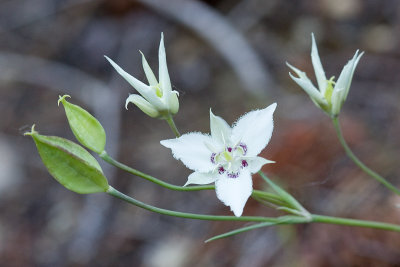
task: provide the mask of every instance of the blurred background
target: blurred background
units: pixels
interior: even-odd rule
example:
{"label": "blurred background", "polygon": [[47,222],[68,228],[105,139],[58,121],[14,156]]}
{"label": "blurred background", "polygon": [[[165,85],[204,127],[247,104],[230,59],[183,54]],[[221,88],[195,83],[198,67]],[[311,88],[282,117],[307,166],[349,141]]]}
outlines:
{"label": "blurred background", "polygon": [[[56,182],[44,168],[32,140],[22,135],[35,123],[39,133],[60,136],[74,140],[62,108],[57,106],[58,95],[71,94],[71,102],[86,108],[100,120],[106,130],[108,153],[126,164],[177,185],[184,185],[190,171],[172,157],[169,150],[159,145],[159,141],[174,136],[165,122],[149,118],[133,105],[124,110],[125,99],[133,90],[104,59],[103,55],[109,56],[132,75],[144,81],[139,50],[143,51],[154,70],[158,69],[158,49],[160,33],[164,32],[169,71],[173,86],[180,94],[180,112],[174,117],[180,131],[209,131],[209,108],[231,123],[245,112],[277,102],[274,134],[262,156],[278,162],[262,168],[270,177],[284,185],[311,213],[400,223],[400,199],[359,170],[345,155],[337,140],[329,118],[314,106],[310,99],[289,77],[286,61],[303,70],[315,81],[310,57],[311,41],[310,33],[314,32],[327,77],[338,76],[342,68],[358,49],[366,52],[356,70],[349,96],[342,110],[340,118],[346,138],[356,154],[369,166],[400,187],[399,153],[400,149],[400,3],[396,0],[279,1],[275,0],[184,1],[142,0],[0,0],[0,261],[2,266],[287,266],[400,266],[400,235],[393,232],[317,224],[265,228],[205,244],[205,239],[245,225],[241,223],[198,221],[168,217],[142,210],[104,194],[80,195],[70,192]],[[216,199],[215,191],[172,192],[101,163],[108,178],[115,188],[140,200],[163,208],[196,213],[231,215],[229,209]],[[250,199],[244,210],[245,215],[277,216],[281,214]],[[265,186],[259,177],[253,176],[255,187],[261,189]]]}

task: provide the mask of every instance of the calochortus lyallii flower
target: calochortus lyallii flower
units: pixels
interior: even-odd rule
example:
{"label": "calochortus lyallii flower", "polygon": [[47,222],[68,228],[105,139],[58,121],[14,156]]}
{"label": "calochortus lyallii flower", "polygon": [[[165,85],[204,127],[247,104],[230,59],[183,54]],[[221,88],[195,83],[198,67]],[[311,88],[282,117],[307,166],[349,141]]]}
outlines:
{"label": "calochortus lyallii flower", "polygon": [[190,169],[195,171],[189,175],[186,185],[191,184],[207,184],[215,182],[216,192],[217,196],[225,205],[229,206],[236,216],[241,216],[245,204],[252,192],[252,174],[260,170],[263,165],[272,161],[257,156],[264,148],[268,143],[271,137],[273,129],[273,113],[276,107],[275,103],[264,109],[252,111],[242,116],[231,128],[223,118],[214,115],[210,109],[210,123],[211,135],[204,134],[197,132],[185,134],[178,138],[160,141],[162,145],[171,149],[175,158],[180,160]]}
{"label": "calochortus lyallii flower", "polygon": [[286,64],[297,74],[298,78],[289,73],[290,77],[301,87],[303,88],[310,97],[314,103],[332,117],[336,117],[339,113],[344,102],[347,98],[355,69],[360,59],[364,52],[360,53],[360,55],[358,49],[353,57],[344,67],[340,74],[338,80],[334,83],[334,76],[327,80],[325,73],[320,60],[314,36],[312,33],[312,46],[311,55],[312,63],[317,81],[319,90],[314,86],[307,76],[306,73],[294,67],[288,63]]}
{"label": "calochortus lyallii flower", "polygon": [[106,58],[120,75],[138,91],[141,95],[131,94],[126,101],[126,107],[131,102],[141,109],[146,114],[154,118],[164,118],[177,113],[179,108],[178,92],[172,90],[171,84],[166,61],[166,57],[163,34],[161,34],[161,39],[159,49],[159,80],[157,80],[142,52],[142,62],[144,71],[149,84],[147,85],[132,76],[126,72],[113,61],[105,55]]}

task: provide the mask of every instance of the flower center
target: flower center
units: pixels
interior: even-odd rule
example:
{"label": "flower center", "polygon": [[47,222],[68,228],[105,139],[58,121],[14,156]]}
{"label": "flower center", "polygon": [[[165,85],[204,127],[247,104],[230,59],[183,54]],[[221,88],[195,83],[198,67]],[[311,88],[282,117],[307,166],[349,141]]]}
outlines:
{"label": "flower center", "polygon": [[212,153],[210,159],[213,164],[216,165],[216,169],[220,175],[225,174],[229,178],[235,178],[239,177],[241,169],[242,169],[248,166],[248,162],[243,158],[247,152],[247,147],[244,143],[240,143],[234,147],[228,146],[222,151],[218,153]]}

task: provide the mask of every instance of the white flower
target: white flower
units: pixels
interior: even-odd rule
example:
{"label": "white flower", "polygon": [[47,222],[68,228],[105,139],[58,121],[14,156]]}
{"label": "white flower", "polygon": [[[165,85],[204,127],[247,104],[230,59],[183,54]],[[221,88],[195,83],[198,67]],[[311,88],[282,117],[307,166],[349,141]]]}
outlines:
{"label": "white flower", "polygon": [[360,53],[360,55],[358,49],[353,57],[344,67],[336,83],[333,80],[334,76],[328,80],[326,78],[325,73],[320,60],[314,36],[312,33],[312,44],[311,57],[313,66],[319,89],[319,91],[307,77],[306,73],[294,67],[288,63],[287,64],[298,76],[298,78],[293,76],[289,71],[290,77],[301,87],[303,88],[317,106],[319,107],[331,116],[337,116],[339,113],[342,106],[348,95],[354,72],[359,61],[364,52]]}
{"label": "white flower", "polygon": [[149,84],[147,85],[132,76],[126,72],[113,61],[105,55],[106,58],[120,75],[138,91],[141,95],[132,94],[127,98],[125,108],[131,102],[140,108],[143,112],[152,117],[157,118],[163,118],[166,116],[177,114],[179,108],[178,95],[178,91],[172,91],[166,60],[166,55],[165,51],[163,34],[161,34],[161,39],[159,49],[159,82],[156,78],[142,52],[142,62],[144,71]]}
{"label": "white flower", "polygon": [[273,162],[257,156],[264,148],[268,143],[271,137],[273,129],[273,113],[276,107],[276,102],[265,109],[252,111],[244,115],[234,124],[232,128],[220,117],[216,116],[210,111],[210,122],[211,136],[197,132],[185,134],[178,138],[160,141],[162,145],[171,149],[175,158],[181,160],[186,166],[195,171],[188,178],[186,185],[191,184],[207,184],[215,182],[217,196],[225,205],[229,206],[237,217],[241,216],[245,204],[252,192],[252,181],[251,174],[259,171],[264,164]]}

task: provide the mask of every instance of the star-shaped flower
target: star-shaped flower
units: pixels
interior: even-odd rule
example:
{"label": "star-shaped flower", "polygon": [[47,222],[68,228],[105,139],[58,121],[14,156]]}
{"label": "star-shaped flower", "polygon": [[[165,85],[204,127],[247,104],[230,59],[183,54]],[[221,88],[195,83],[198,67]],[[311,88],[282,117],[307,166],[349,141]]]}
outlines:
{"label": "star-shaped flower", "polygon": [[273,113],[276,107],[276,102],[265,109],[252,111],[242,116],[231,128],[223,118],[214,115],[210,109],[210,123],[211,135],[204,134],[197,132],[185,134],[178,138],[160,141],[162,145],[171,149],[175,158],[180,160],[190,169],[195,171],[189,175],[186,185],[191,184],[207,184],[215,182],[216,192],[217,196],[225,205],[229,206],[237,217],[241,216],[246,202],[252,192],[252,174],[260,170],[263,165],[272,161],[257,156],[264,148],[268,143],[271,137],[273,129]]}
{"label": "star-shaped flower", "polygon": [[161,34],[161,39],[159,49],[159,80],[157,80],[142,52],[142,63],[145,74],[149,84],[147,85],[127,73],[112,60],[106,56],[106,58],[120,75],[138,91],[141,95],[131,94],[126,101],[126,107],[131,102],[140,108],[143,112],[152,117],[157,118],[164,118],[167,116],[177,114],[179,107],[178,92],[172,90],[171,84],[166,61],[166,57],[163,34]]}
{"label": "star-shaped flower", "polygon": [[364,52],[360,53],[360,55],[358,49],[353,57],[343,68],[337,81],[334,83],[334,76],[327,80],[318,52],[314,36],[312,33],[312,44],[311,55],[312,63],[317,81],[319,90],[314,86],[307,76],[306,73],[294,67],[288,63],[286,64],[299,76],[296,77],[289,73],[290,77],[307,93],[315,104],[331,116],[337,116],[339,113],[342,106],[348,95],[354,72],[359,61]]}

